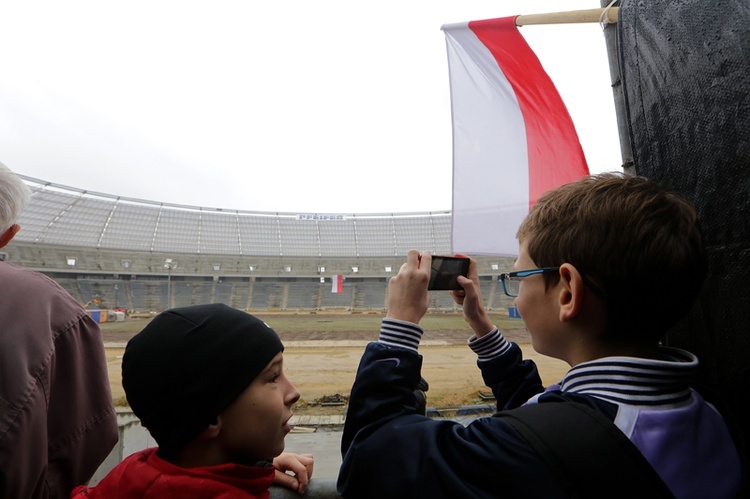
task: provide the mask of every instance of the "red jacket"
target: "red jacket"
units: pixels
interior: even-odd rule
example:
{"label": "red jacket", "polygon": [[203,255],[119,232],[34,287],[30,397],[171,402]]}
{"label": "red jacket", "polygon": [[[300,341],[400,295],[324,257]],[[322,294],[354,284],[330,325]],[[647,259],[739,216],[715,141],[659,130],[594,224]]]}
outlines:
{"label": "red jacket", "polygon": [[174,465],[160,458],[156,452],[156,447],[134,453],[109,472],[101,482],[94,487],[78,486],[71,495],[71,499],[92,499],[103,498],[114,499],[157,498],[204,499],[209,498],[222,499],[247,498],[267,499],[274,476],[274,467],[253,467],[236,464],[226,464],[206,467],[182,468]]}

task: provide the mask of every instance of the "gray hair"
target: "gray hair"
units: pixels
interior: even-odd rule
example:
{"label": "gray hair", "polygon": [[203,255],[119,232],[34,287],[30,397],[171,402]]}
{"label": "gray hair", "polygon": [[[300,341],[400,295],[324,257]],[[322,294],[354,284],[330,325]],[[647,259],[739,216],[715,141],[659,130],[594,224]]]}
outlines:
{"label": "gray hair", "polygon": [[0,161],[0,235],[17,222],[28,202],[31,194],[30,190],[23,180]]}

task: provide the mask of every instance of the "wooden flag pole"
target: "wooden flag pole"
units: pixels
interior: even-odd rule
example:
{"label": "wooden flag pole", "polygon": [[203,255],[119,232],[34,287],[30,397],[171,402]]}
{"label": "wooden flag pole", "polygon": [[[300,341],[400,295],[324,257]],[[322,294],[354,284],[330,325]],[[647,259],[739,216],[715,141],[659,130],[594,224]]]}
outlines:
{"label": "wooden flag pole", "polygon": [[[515,22],[517,26],[548,24],[587,23],[599,22],[612,23],[617,23],[619,7],[612,7],[608,9],[604,8],[561,12],[524,15],[518,15]],[[604,13],[604,19],[601,18]]]}

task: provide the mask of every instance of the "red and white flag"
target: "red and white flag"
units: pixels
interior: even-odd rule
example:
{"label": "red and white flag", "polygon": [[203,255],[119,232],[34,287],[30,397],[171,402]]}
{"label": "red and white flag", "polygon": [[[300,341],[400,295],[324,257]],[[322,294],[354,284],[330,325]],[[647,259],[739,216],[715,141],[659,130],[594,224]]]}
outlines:
{"label": "red and white flag", "polygon": [[343,292],[343,275],[336,275],[332,276],[332,293],[339,293]]}
{"label": "red and white flag", "polygon": [[518,254],[518,242],[514,239],[518,226],[542,193],[589,173],[574,125],[558,92],[536,56],[519,32],[513,17],[446,25],[442,27],[446,37],[449,66],[454,148],[453,159],[452,250],[461,253],[514,256]]}

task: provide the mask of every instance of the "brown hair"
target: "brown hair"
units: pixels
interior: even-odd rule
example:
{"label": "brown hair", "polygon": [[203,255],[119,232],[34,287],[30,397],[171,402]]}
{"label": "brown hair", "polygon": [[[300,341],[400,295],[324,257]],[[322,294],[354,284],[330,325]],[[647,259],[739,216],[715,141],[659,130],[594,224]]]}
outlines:
{"label": "brown hair", "polygon": [[[707,262],[703,239],[695,210],[681,197],[662,188],[645,178],[617,173],[608,173],[585,177],[548,192],[539,199],[519,228],[516,238],[526,243],[529,256],[540,267],[560,265],[565,262],[574,265],[585,278],[605,292],[608,313],[609,333],[613,340],[641,343],[653,343],[688,312],[699,292],[707,271]],[[555,274],[546,274],[547,285],[554,284],[559,277]]]}

